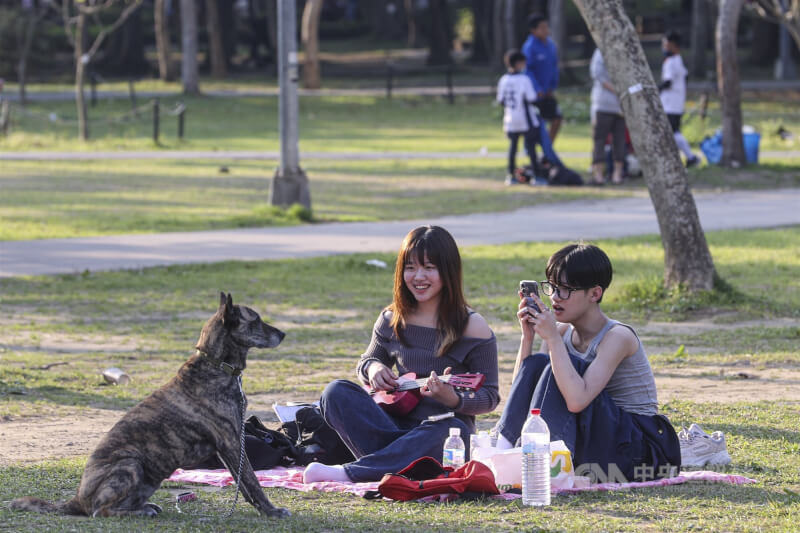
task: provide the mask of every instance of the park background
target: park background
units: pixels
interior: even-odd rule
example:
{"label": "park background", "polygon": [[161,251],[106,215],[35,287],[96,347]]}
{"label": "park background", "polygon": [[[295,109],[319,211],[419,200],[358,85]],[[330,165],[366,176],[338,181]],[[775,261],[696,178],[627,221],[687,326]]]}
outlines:
{"label": "park background", "polygon": [[[301,164],[309,177],[313,209],[269,205],[269,183],[278,160],[274,2],[198,2],[197,86],[181,78],[180,2],[170,2],[168,69],[159,71],[154,12],[161,2],[146,2],[107,37],[85,76],[88,140],[80,140],[73,54],[60,13],[10,0],[0,2],[0,72],[7,109],[0,145],[0,255],[5,241],[355,221],[407,220],[510,210],[546,203],[648,196],[642,179],[631,179],[621,188],[505,187],[502,183],[505,140],[500,129],[501,110],[491,104],[504,50],[524,38],[527,12],[547,9],[549,2],[337,2],[323,1],[319,22],[320,87],[301,90],[299,119]],[[130,407],[166,380],[191,352],[202,322],[214,311],[218,290],[227,290],[288,334],[276,351],[253,351],[243,380],[252,411],[270,420],[273,400],[314,400],[328,380],[352,377],[356,359],[367,344],[375,315],[391,299],[391,272],[366,265],[368,258],[393,263],[393,254],[367,253],[308,259],[173,266],[112,272],[85,270],[68,275],[0,277],[0,457],[1,501],[29,493],[57,501],[71,496],[93,443]],[[604,304],[610,315],[632,323],[642,335],[656,375],[662,409],[677,427],[694,422],[726,433],[733,463],[725,470],[757,479],[753,486],[698,485],[557,497],[546,510],[523,509],[500,501],[437,505],[363,502],[349,496],[270,490],[270,497],[295,515],[270,527],[279,530],[643,530],[794,530],[800,515],[800,407],[800,280],[800,231],[794,226],[705,233],[721,281],[714,290],[696,293],[663,285],[664,255],[658,235],[598,240],[615,264],[615,278]],[[780,27],[745,9],[738,34],[743,120],[761,133],[760,164],[734,169],[705,165],[687,174],[694,193],[797,188],[799,183],[800,85],[790,74],[799,57],[796,44],[782,45]],[[562,243],[544,242],[548,225],[532,220],[530,242],[463,248],[467,299],[488,321],[498,336],[505,397],[516,347],[515,288],[519,279],[541,275],[547,258]],[[657,77],[662,33],[669,28],[700,36],[705,46],[684,45],[683,58],[691,70],[686,134],[694,145],[721,126],[714,65],[714,2],[624,2]],[[561,100],[567,121],[555,146],[569,166],[585,173],[590,151],[588,60],[594,47],[575,5],[562,2],[563,27]],[[253,529],[263,522],[245,503],[230,520],[202,523],[169,507],[176,486],[167,483],[153,498],[166,509],[157,520],[90,521],[0,512],[4,526],[14,530]],[[222,513],[232,490],[201,493],[193,511]],[[105,386],[99,372],[110,366],[122,367],[135,378],[128,387]],[[23,85],[19,83],[19,62],[32,27]],[[479,427],[490,428],[500,411],[479,418]],[[185,108],[184,136],[178,137],[178,110]],[[106,16],[112,23],[124,5],[118,2]],[[297,2],[299,29],[305,2]],[[104,26],[90,26],[89,41]],[[154,143],[154,116],[161,127]]]}

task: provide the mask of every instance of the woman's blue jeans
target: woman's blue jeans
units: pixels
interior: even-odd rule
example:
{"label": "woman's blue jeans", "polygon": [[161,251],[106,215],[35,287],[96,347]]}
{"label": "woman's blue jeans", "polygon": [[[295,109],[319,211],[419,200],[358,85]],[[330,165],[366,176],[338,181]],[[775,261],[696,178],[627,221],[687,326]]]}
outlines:
{"label": "woman's blue jeans", "polygon": [[357,482],[380,480],[384,474],[398,472],[420,457],[429,456],[441,461],[444,441],[448,436],[450,427],[459,427],[463,441],[468,444],[470,429],[466,423],[456,417],[434,422],[417,420],[410,417],[398,417],[387,414],[360,385],[346,380],[338,380],[330,383],[323,391],[320,402],[320,409],[326,421],[339,435],[356,458],[353,462],[343,465],[348,477]]}

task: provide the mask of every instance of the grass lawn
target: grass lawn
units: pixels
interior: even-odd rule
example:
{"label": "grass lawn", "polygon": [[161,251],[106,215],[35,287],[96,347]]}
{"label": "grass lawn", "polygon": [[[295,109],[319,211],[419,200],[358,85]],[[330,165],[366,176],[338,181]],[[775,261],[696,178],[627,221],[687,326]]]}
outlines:
{"label": "grass lawn", "polygon": [[[77,132],[75,104],[70,101],[32,102],[22,111],[15,105],[8,137],[0,139],[0,150],[67,150],[72,151],[174,149],[197,150],[278,150],[277,97],[246,97],[234,98],[200,97],[185,98],[177,95],[161,98],[161,146],[155,147],[152,140],[152,113],[149,109],[131,117],[129,99],[102,100],[89,109],[91,141],[84,143],[76,139]],[[380,96],[300,97],[300,151],[362,152],[383,151],[449,151],[478,153],[484,147],[493,152],[506,150],[507,142],[501,130],[502,109],[493,104],[491,97],[458,97],[452,106],[439,97],[396,97],[390,100]],[[762,132],[761,150],[795,150],[800,148],[800,113],[789,96],[779,95],[767,99],[747,100],[743,103],[743,121],[756,127]],[[590,152],[592,143],[589,121],[589,90],[575,88],[562,91],[559,97],[566,120],[555,148],[561,152]],[[695,100],[687,103],[684,130],[689,140],[696,143],[720,126],[719,107],[716,101],[710,103],[708,116],[705,120],[689,115],[696,106]],[[180,99],[187,104],[185,140],[177,140],[177,119],[166,114]],[[782,140],[777,131],[781,126],[794,134],[792,138]]]}
{"label": "grass lawn", "polygon": [[[308,220],[308,213],[298,209],[282,210],[268,206],[270,182],[276,163],[268,161],[144,161],[71,161],[4,161],[0,167],[0,240],[12,240],[173,231],[181,231],[294,224]],[[624,188],[506,187],[502,184],[503,160],[494,158],[477,159],[342,161],[310,160],[304,164],[310,179],[314,221],[358,221],[415,219],[482,212],[506,211],[546,202],[647,194],[642,180],[633,180]],[[800,185],[800,175],[789,160],[769,165],[732,171],[708,167],[690,170],[690,180],[694,189],[786,187]],[[569,162],[579,169],[588,166],[588,158]]]}
{"label": "grass lawn", "polygon": [[[394,260],[390,253],[295,260],[164,267],[134,271],[0,280],[0,433],[5,423],[45,416],[77,420],[91,412],[121,413],[165,381],[191,352],[202,323],[215,309],[219,290],[231,291],[236,301],[250,305],[288,335],[275,351],[253,351],[243,382],[254,411],[267,414],[272,399],[314,399],[330,379],[351,378],[356,359],[367,344],[374,318],[391,297],[391,271],[366,266],[365,259]],[[701,389],[689,386],[684,395],[661,400],[661,407],[676,426],[693,422],[726,433],[733,462],[729,471],[758,479],[756,485],[742,486],[694,484],[655,489],[555,497],[552,506],[542,510],[524,509],[513,503],[489,501],[442,505],[369,502],[342,495],[269,490],[270,499],[294,512],[293,518],[269,525],[273,530],[440,531],[553,530],[576,531],[621,530],[650,531],[795,531],[800,517],[800,429],[800,402],[795,399],[761,400],[758,381],[747,396],[700,400]],[[800,337],[800,257],[797,253],[800,228],[715,232],[707,235],[719,273],[729,286],[696,297],[659,288],[664,256],[657,236],[598,241],[615,263],[615,279],[603,305],[610,315],[632,323],[640,330],[657,376],[697,369],[798,372],[800,364],[797,348]],[[465,286],[469,302],[489,320],[499,340],[502,389],[507,393],[518,336],[514,322],[515,288],[519,278],[541,277],[547,257],[560,245],[551,242],[464,248]],[[231,502],[232,490],[204,491],[179,514],[172,505],[174,485],[167,485],[153,496],[165,512],[156,520],[89,520],[13,513],[0,506],[0,523],[14,531],[130,531],[252,530],[264,522],[249,505],[241,503],[232,519],[200,521],[196,513],[222,514]],[[85,455],[39,463],[4,463],[0,471],[0,501],[33,494],[53,500],[68,498],[77,485]],[[101,370],[118,365],[134,377],[129,387],[102,386]],[[489,427],[500,413],[479,417],[480,427]],[[311,279],[320,290],[308,292]]]}
{"label": "grass lawn", "polygon": [[[8,161],[0,170],[0,240],[12,240],[111,234],[247,227],[301,223],[305,214],[301,211],[286,211],[268,206],[269,188],[275,164],[265,161],[176,161],[12,162]],[[502,181],[502,161],[484,158],[472,160],[350,161],[310,161],[305,167],[310,178],[314,221],[393,220],[433,217],[442,215],[511,210],[539,203],[594,197],[605,197],[632,194],[620,189],[505,187]],[[223,165],[228,172],[219,172]]]}

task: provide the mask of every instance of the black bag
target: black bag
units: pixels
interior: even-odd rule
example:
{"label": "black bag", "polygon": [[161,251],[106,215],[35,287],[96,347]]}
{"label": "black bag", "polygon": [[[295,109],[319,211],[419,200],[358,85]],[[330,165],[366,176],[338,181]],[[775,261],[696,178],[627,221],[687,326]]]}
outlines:
{"label": "black bag", "polygon": [[[289,466],[294,463],[296,452],[292,441],[284,434],[279,431],[268,429],[256,415],[252,415],[245,421],[245,452],[253,470],[264,470],[279,466]],[[226,468],[217,455],[215,454],[200,463],[183,467],[187,469],[221,469]],[[237,465],[231,465],[234,469]]]}
{"label": "black bag", "polygon": [[292,441],[282,432],[266,428],[259,418],[255,415],[251,415],[245,422],[245,445],[246,453],[254,470],[267,469],[277,466],[288,466],[295,463],[297,452]]}
{"label": "black bag", "polygon": [[281,429],[294,444],[295,456],[295,464],[302,466],[315,462],[331,465],[344,464],[355,460],[353,455],[344,443],[338,433],[326,423],[318,407],[309,405],[298,410],[293,421],[284,423]]}
{"label": "black bag", "polygon": [[557,166],[549,172],[549,185],[565,185],[578,186],[584,184],[583,180],[578,173],[564,166]]}

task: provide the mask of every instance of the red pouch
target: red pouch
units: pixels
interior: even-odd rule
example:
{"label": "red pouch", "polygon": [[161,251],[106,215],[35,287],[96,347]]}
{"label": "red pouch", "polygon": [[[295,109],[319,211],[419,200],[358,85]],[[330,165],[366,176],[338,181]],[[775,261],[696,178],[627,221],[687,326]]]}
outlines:
{"label": "red pouch", "polygon": [[384,475],[378,487],[378,493],[366,497],[377,497],[381,496],[400,501],[406,501],[415,500],[429,495],[454,493],[461,494],[466,492],[490,494],[499,494],[493,474],[487,466],[477,461],[469,461],[457,469],[442,466],[436,459],[429,457],[423,457],[416,460],[398,473]]}

